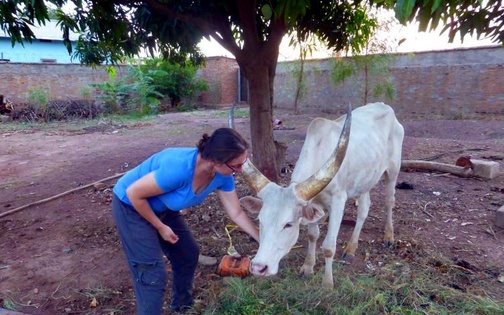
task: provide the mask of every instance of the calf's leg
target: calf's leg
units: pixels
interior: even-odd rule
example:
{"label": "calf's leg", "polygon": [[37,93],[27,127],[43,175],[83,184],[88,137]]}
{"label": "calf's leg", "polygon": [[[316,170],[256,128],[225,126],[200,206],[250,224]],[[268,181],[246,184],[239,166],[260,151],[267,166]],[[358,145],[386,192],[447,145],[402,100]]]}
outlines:
{"label": "calf's leg", "polygon": [[307,252],[304,263],[300,269],[300,274],[304,276],[308,276],[313,274],[313,269],[315,264],[316,256],[315,258],[317,242],[320,234],[320,231],[318,223],[312,223],[308,225],[308,247]]}
{"label": "calf's leg", "polygon": [[385,187],[385,199],[386,221],[385,230],[383,242],[385,246],[391,246],[394,242],[393,216],[393,209],[395,205],[395,188],[399,171],[400,170],[394,170],[385,172],[384,177],[386,182]]}
{"label": "calf's leg", "polygon": [[322,283],[325,286],[333,288],[334,284],[332,269],[332,264],[334,259],[334,255],[336,250],[336,246],[337,238],[342,220],[346,198],[346,196],[334,196],[331,205],[331,210],[330,210],[328,226],[327,230],[327,234],[322,244],[322,247],[325,259],[325,268],[324,275]]}
{"label": "calf's leg", "polygon": [[355,257],[355,253],[358,247],[358,242],[362,227],[368,215],[369,209],[371,204],[369,191],[360,195],[358,199],[358,207],[356,224],[353,231],[352,235],[345,249],[343,254],[343,258],[346,262],[350,263],[353,259]]}

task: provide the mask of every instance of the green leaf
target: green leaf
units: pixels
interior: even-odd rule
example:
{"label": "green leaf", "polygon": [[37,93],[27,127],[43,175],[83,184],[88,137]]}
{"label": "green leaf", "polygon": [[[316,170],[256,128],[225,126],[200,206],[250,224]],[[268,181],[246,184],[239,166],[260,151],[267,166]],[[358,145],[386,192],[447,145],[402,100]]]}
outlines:
{"label": "green leaf", "polygon": [[262,6],[261,11],[263,15],[263,17],[267,20],[271,19],[272,14],[272,10],[270,5],[268,4],[266,4]]}
{"label": "green leaf", "polygon": [[401,23],[405,23],[409,18],[412,14],[415,3],[415,0],[398,0],[395,9],[396,17]]}
{"label": "green leaf", "polygon": [[427,31],[427,29],[431,20],[431,18],[430,14],[428,10],[421,10],[418,17],[417,18],[419,22],[419,31],[423,32]]}
{"label": "green leaf", "polygon": [[431,13],[432,13],[438,9],[440,5],[442,0],[434,0],[433,4],[431,8]]}

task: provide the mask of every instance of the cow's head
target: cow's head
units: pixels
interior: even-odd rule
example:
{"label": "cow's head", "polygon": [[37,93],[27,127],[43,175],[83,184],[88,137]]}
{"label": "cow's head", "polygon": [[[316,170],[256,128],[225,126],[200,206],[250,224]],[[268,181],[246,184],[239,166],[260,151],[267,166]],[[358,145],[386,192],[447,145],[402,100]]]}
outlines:
{"label": "cow's head", "polygon": [[[325,215],[322,208],[309,202],[325,188],[337,173],[345,156],[349,138],[351,119],[351,110],[349,109],[344,126],[336,147],[331,156],[323,166],[314,174],[304,181],[299,183],[291,182],[288,187],[282,187],[270,181],[248,160],[243,166],[243,174],[246,181],[259,198],[247,196],[240,199],[242,206],[250,212],[259,212],[260,230],[260,244],[257,254],[252,260],[250,269],[253,274],[262,276],[273,275],[277,273],[280,260],[287,254],[298,239],[300,224],[315,223]],[[303,167],[301,164],[295,167]]]}

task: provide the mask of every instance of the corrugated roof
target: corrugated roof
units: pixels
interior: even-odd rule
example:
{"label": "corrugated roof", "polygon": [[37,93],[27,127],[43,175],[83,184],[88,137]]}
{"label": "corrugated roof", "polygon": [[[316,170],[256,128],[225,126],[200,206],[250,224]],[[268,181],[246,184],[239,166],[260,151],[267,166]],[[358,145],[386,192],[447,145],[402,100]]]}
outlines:
{"label": "corrugated roof", "polygon": [[[55,20],[47,21],[45,25],[37,26],[32,26],[32,30],[34,34],[37,39],[54,40],[62,40],[62,32],[60,28]],[[71,32],[70,35],[70,40],[75,41],[79,38],[79,34]],[[6,32],[0,29],[0,37],[9,37]]]}

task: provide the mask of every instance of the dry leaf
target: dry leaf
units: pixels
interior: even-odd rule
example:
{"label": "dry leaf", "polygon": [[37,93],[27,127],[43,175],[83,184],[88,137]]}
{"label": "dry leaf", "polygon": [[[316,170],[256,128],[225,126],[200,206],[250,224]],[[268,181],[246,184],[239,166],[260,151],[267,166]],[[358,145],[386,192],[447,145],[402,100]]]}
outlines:
{"label": "dry leaf", "polygon": [[90,304],[91,309],[92,308],[96,308],[98,304],[98,303],[95,297],[94,296]]}
{"label": "dry leaf", "polygon": [[370,260],[370,252],[366,250],[364,262],[365,260],[366,262]]}

